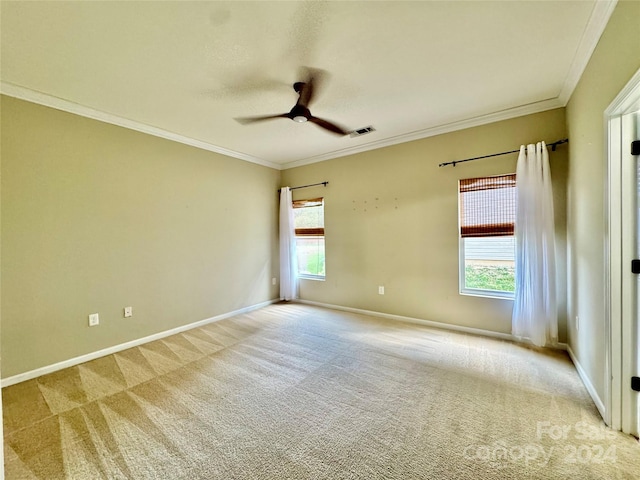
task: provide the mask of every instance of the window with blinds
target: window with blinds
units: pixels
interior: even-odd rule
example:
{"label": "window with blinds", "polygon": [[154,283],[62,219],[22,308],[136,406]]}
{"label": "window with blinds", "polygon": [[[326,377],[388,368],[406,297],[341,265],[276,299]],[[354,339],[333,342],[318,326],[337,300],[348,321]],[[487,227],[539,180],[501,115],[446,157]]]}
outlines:
{"label": "window with blinds", "polygon": [[324,230],[324,203],[323,198],[316,198],[305,200],[297,200],[293,202],[293,206],[297,253],[298,259],[298,272],[301,277],[321,279],[325,277],[325,253]]}
{"label": "window with blinds", "polygon": [[460,266],[460,293],[487,296],[512,297],[515,290],[515,239],[514,235],[517,199],[516,178],[515,174],[465,179],[459,181]]}
{"label": "window with blinds", "polygon": [[512,236],[514,232],[516,209],[516,181],[515,174],[490,177],[484,177],[460,180],[459,188],[460,208],[460,233],[462,237]]}

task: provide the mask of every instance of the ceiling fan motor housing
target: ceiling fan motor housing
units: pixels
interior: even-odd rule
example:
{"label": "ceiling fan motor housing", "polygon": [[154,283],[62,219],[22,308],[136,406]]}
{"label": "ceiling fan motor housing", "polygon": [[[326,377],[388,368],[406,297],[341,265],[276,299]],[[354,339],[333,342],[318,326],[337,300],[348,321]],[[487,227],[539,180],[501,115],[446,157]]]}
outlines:
{"label": "ceiling fan motor housing", "polygon": [[296,122],[301,123],[306,122],[310,118],[311,114],[309,109],[301,105],[295,105],[289,113],[289,118]]}

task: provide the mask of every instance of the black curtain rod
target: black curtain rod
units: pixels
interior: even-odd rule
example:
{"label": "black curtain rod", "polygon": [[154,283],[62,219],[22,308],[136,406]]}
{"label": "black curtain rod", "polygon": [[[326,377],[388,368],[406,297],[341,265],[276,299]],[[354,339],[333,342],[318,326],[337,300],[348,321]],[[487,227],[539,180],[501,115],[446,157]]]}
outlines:
{"label": "black curtain rod", "polygon": [[[504,152],[488,155],[459,160],[438,164],[440,168],[445,166],[452,165],[455,167],[456,163],[461,163],[471,161],[487,158],[509,154],[514,153],[519,153],[520,149]],[[561,144],[567,143],[570,141],[567,139],[563,139],[552,143],[546,144],[546,146],[551,146],[553,151],[555,151],[557,146]]]}
{"label": "black curtain rod", "polygon": [[[322,185],[326,187],[326,184],[327,186],[329,182],[328,181],[324,181],[319,183],[306,185],[294,187],[291,187],[290,190],[300,189],[305,188]],[[281,191],[281,189],[277,190],[280,191]]]}

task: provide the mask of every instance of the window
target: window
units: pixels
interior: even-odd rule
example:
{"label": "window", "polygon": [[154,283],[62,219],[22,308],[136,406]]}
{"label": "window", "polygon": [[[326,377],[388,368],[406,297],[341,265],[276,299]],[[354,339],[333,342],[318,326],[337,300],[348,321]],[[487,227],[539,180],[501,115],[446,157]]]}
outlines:
{"label": "window", "polygon": [[295,227],[297,256],[298,258],[298,272],[301,277],[324,279],[325,275],[325,253],[324,230],[324,209],[323,198],[317,198],[308,200],[298,200],[293,202],[294,221]]}
{"label": "window", "polygon": [[517,199],[516,180],[515,174],[490,177],[484,177],[460,180],[459,185],[460,241],[460,291],[464,294],[513,298],[515,290],[515,242],[514,231]]}

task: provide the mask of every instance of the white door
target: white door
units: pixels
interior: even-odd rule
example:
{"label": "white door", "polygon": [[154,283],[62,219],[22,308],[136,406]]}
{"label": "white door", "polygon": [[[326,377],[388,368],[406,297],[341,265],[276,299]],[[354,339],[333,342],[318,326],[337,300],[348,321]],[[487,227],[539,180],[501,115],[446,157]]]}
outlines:
{"label": "white door", "polygon": [[613,428],[638,436],[640,432],[640,394],[631,389],[631,377],[640,376],[640,355],[638,351],[640,344],[640,274],[633,274],[631,270],[631,260],[640,258],[640,157],[631,155],[631,142],[640,139],[640,68],[604,112],[607,120],[607,146],[608,154],[607,177],[607,208],[606,293],[605,332],[606,338],[604,416],[605,422]]}
{"label": "white door", "polygon": [[[631,145],[633,141],[640,140],[640,112],[636,111],[621,116],[621,128],[620,145],[623,177],[622,186],[623,212],[627,212],[623,217],[623,256],[629,263],[622,266],[628,273],[623,277],[623,292],[627,291],[629,295],[622,295],[628,307],[623,309],[621,332],[621,365],[622,369],[621,382],[621,425],[622,431],[639,437],[640,431],[640,393],[631,388],[631,377],[640,377],[640,356],[638,349],[640,342],[640,274],[631,273],[631,259],[640,259],[640,156],[631,154]],[[629,173],[628,177],[624,179],[625,172]]]}
{"label": "white door", "polygon": [[[636,309],[632,324],[627,331],[622,334],[629,334],[630,339],[623,352],[626,358],[623,357],[623,364],[627,363],[630,367],[628,383],[632,377],[640,377],[640,276],[636,281],[635,298]],[[623,138],[629,142],[627,148],[631,149],[631,143],[636,142],[633,153],[639,153],[634,150],[640,150],[640,112],[636,112],[625,115],[622,120]],[[637,437],[640,437],[640,392],[629,388],[629,432]],[[636,186],[635,190],[636,206],[636,258],[640,259],[640,155],[631,155],[631,160],[636,166]],[[639,388],[638,380],[634,382],[634,388]]]}

